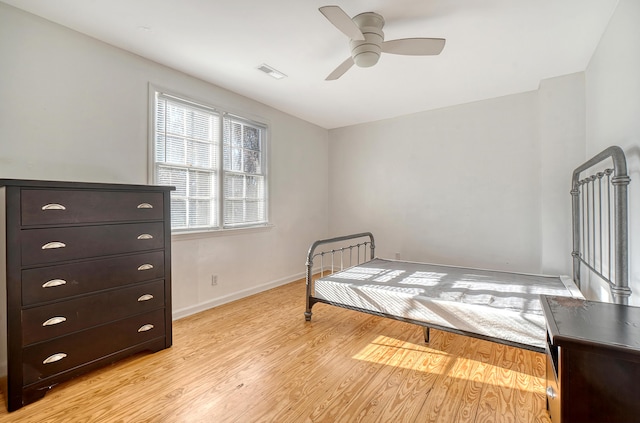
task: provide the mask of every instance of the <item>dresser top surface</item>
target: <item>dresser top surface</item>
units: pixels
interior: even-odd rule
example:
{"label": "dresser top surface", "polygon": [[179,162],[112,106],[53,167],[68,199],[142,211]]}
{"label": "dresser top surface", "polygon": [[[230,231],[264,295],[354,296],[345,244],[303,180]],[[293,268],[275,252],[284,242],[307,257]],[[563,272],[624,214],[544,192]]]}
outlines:
{"label": "dresser top surface", "polygon": [[130,190],[165,191],[175,190],[175,187],[171,186],[150,185],[130,184],[107,183],[89,182],[56,181],[40,180],[12,179],[0,178],[0,187],[4,187],[12,186],[30,188],[61,189],[92,189],[115,190]]}
{"label": "dresser top surface", "polygon": [[609,303],[590,301],[568,297],[542,296],[541,299],[546,320],[552,342],[556,345],[576,344],[605,346],[622,351],[640,353],[640,308]]}

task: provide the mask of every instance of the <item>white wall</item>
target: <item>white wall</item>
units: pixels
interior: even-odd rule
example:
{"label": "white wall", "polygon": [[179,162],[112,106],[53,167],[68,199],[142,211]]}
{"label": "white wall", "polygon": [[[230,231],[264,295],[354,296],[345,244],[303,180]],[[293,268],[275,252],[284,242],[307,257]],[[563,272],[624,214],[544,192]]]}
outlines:
{"label": "white wall", "polygon": [[584,83],[582,73],[544,81],[538,91],[514,95],[330,131],[330,231],[333,235],[371,230],[377,238],[377,256],[392,258],[399,252],[402,259],[526,272],[570,275],[571,234],[570,229],[570,180],[572,169],[584,160]]}
{"label": "white wall", "polygon": [[[302,276],[306,250],[312,241],[327,236],[328,160],[328,132],[323,129],[246,98],[142,58],[0,3],[0,158],[0,177],[144,184],[148,183],[148,83],[154,84],[265,121],[271,127],[270,170],[271,217],[275,227],[266,230],[242,232],[224,236],[199,236],[173,237],[173,299],[174,315],[183,315]],[[211,287],[211,274],[218,274],[218,287]]]}
{"label": "white wall", "polygon": [[572,258],[571,199],[570,194],[572,173],[574,169],[585,161],[585,89],[584,72],[542,80],[538,92],[539,139],[541,151],[541,194],[540,205],[542,238],[541,247],[541,273],[571,275]]}
{"label": "white wall", "polygon": [[[640,306],[640,24],[640,3],[636,0],[620,0],[607,28],[586,70],[586,143],[587,155],[591,157],[610,145],[619,145],[626,153],[631,182],[629,186],[630,258],[630,284],[633,291],[631,303]],[[596,298],[608,299],[608,290],[594,282],[589,291],[589,295]]]}
{"label": "white wall", "polygon": [[377,256],[392,258],[399,252],[402,259],[521,271],[538,271],[540,266],[540,244],[539,181],[540,157],[537,139],[537,100],[535,92],[517,95],[432,111],[330,131],[330,232],[334,234],[370,230],[377,237]]}

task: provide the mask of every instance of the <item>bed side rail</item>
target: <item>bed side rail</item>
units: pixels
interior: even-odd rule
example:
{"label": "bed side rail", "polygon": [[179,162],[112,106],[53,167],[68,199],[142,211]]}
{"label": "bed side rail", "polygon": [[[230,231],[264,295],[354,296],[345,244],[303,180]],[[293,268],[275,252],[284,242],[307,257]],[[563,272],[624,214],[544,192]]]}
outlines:
{"label": "bed side rail", "polygon": [[[320,277],[324,277],[325,269],[330,266],[330,273],[333,273],[337,268],[341,270],[348,267],[362,263],[375,257],[375,241],[372,233],[368,232],[354,234],[315,241],[310,247],[308,251],[306,263],[306,306],[305,317],[308,322],[311,318],[311,308],[313,305],[312,297],[314,292],[313,285],[313,277],[314,259],[320,257],[321,261],[319,271]],[[325,249],[315,252],[320,246],[334,245],[331,249]],[[325,256],[327,256],[327,262],[325,265]],[[367,250],[369,253],[367,259]],[[335,258],[338,256],[339,260]]]}
{"label": "bed side rail", "polygon": [[[628,198],[627,187],[630,181],[627,171],[626,159],[623,150],[617,146],[611,146],[595,156],[574,170],[572,177],[572,194],[573,274],[574,281],[581,289],[581,264],[609,285],[614,302],[620,304],[627,304],[631,292],[628,279]],[[580,177],[586,170],[601,169],[593,174]],[[610,158],[613,163],[613,168],[602,169]]]}

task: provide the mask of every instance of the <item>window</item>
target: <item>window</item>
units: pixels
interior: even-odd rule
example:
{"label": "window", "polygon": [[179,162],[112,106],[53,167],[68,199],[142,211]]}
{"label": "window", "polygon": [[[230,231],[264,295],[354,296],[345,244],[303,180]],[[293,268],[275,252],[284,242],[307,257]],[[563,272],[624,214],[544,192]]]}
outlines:
{"label": "window", "polygon": [[262,226],[268,223],[266,160],[266,125],[210,107],[156,91],[153,114],[154,183],[175,186],[171,200],[171,219],[172,229],[179,231],[206,230],[254,226]]}

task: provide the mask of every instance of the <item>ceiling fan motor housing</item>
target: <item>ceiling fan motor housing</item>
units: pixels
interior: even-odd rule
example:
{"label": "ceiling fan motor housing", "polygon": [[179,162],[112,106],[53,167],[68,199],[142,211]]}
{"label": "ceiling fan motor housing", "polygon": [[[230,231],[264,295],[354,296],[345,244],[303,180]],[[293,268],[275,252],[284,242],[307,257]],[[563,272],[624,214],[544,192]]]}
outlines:
{"label": "ceiling fan motor housing", "polygon": [[351,55],[355,64],[361,67],[369,67],[375,65],[378,61],[382,51],[381,47],[384,40],[384,34],[382,30],[385,22],[382,16],[373,12],[367,12],[355,16],[352,21],[360,28],[365,40],[351,40],[350,44],[351,50]]}

